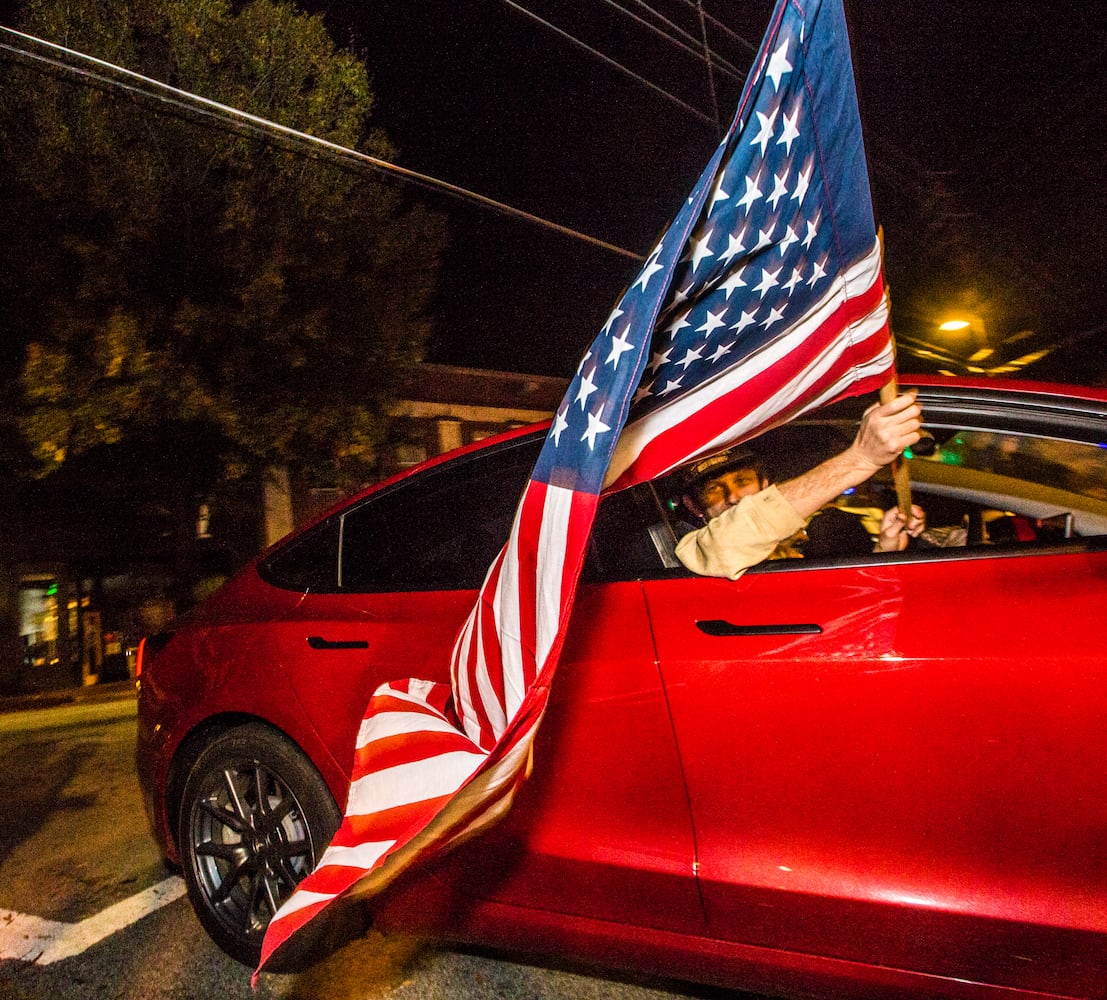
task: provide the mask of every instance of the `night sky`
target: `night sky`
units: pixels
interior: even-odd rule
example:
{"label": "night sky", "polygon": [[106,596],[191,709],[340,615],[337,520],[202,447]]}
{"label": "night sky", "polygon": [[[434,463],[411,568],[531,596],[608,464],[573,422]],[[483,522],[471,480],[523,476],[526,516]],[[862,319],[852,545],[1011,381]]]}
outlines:
{"label": "night sky", "polygon": [[[1105,297],[1107,140],[1105,136],[1107,17],[1096,3],[846,0],[877,220],[884,225],[895,329],[902,342],[931,341],[941,313],[968,308],[988,317],[988,341],[1019,340],[998,352],[1013,356],[1033,347],[1070,344],[1025,371],[1032,378],[1107,376]],[[376,80],[379,120],[400,148],[402,163],[639,253],[647,252],[702,168],[718,137],[713,125],[537,24],[503,0],[479,0],[461,5],[445,0],[313,0],[339,42],[363,54]],[[450,217],[453,241],[442,278],[434,361],[566,376],[637,268],[634,261],[483,210],[439,201]],[[702,64],[633,23],[605,0],[525,0],[520,4],[711,116],[711,94]],[[759,42],[772,7],[768,0],[704,0],[704,8],[753,46]],[[742,41],[710,28],[713,47],[744,75],[753,53]],[[681,0],[651,0],[650,6],[697,32],[694,4]],[[715,79],[721,119],[730,119],[741,80],[720,75]],[[901,350],[901,370],[927,370],[927,364]],[[624,0],[621,6],[642,13],[642,5]]]}
{"label": "night sky", "polygon": [[[995,361],[1050,347],[1046,358],[1024,370],[1027,377],[1107,382],[1107,115],[1107,7],[1092,0],[974,0],[846,0],[877,222],[883,225],[901,372],[940,368],[906,348],[933,343],[963,357],[982,345],[996,347]],[[652,8],[695,35],[701,30],[692,0],[302,0],[299,6],[322,14],[337,42],[364,57],[376,82],[376,119],[400,149],[400,163],[640,254],[646,254],[701,170],[717,140],[708,77],[702,63],[628,18]],[[432,193],[424,196],[447,217],[452,241],[442,270],[429,361],[566,377],[639,267],[631,258]],[[730,30],[707,24],[712,48],[738,72],[720,70],[713,78],[720,120],[728,122],[771,10],[771,0],[702,0],[705,12]],[[679,105],[530,19],[521,6],[683,101]],[[975,343],[942,341],[936,324],[955,310],[981,319]]]}

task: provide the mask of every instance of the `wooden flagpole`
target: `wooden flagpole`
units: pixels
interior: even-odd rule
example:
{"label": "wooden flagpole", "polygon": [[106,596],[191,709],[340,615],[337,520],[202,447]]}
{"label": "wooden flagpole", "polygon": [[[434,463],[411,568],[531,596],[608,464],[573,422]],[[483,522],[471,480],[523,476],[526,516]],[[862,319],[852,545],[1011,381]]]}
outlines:
{"label": "wooden flagpole", "polygon": [[[905,457],[901,453],[892,462],[892,471],[898,506],[905,519],[910,521],[912,500],[909,471]],[[898,382],[896,371],[896,348],[894,334],[891,327],[890,294],[885,284],[885,296],[888,301],[889,335],[893,353],[893,366],[890,380],[880,389],[879,398],[881,404],[892,401],[899,395]],[[881,225],[878,229],[878,237],[881,248],[882,272],[884,244],[883,229]]]}

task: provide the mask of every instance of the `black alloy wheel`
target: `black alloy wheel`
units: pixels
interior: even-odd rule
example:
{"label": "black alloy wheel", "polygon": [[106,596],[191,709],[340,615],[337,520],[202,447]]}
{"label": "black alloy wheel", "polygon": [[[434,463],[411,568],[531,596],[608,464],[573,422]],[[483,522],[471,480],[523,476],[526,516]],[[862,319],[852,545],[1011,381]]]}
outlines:
{"label": "black alloy wheel", "polygon": [[213,940],[230,955],[246,965],[257,965],[264,933],[275,912],[302,879],[311,872],[341,820],[341,814],[321,776],[297,747],[275,730],[256,722],[230,730],[215,739],[198,758],[187,779],[181,807],[179,838],[189,896],[198,917]]}

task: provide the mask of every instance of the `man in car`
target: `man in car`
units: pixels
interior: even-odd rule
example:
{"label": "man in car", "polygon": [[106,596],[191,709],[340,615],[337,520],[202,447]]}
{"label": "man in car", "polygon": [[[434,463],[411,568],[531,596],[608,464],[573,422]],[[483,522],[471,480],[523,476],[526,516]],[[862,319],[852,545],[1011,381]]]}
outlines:
{"label": "man in car", "polygon": [[[793,541],[806,527],[812,517],[843,492],[862,483],[921,438],[921,410],[912,390],[885,404],[875,404],[865,411],[852,445],[807,472],[774,486],[759,467],[746,456],[726,454],[703,460],[693,467],[693,479],[687,496],[707,524],[681,537],[675,550],[681,563],[696,574],[736,579],[747,569],[770,557],[797,555]],[[899,551],[926,529],[923,511],[914,505],[908,520],[897,507],[885,512],[875,551]]]}

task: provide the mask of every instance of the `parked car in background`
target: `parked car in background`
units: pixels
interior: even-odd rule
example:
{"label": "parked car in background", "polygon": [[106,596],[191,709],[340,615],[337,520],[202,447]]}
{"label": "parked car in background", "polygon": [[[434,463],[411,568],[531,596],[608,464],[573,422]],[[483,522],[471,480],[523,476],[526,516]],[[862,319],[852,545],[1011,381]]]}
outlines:
{"label": "parked car in background", "polygon": [[[608,497],[600,507],[549,710],[535,743],[533,772],[506,819],[490,831],[405,877],[371,906],[377,925],[783,995],[926,997],[1107,996],[1107,659],[1100,630],[1107,607],[1107,391],[1011,383],[903,379],[918,388],[928,436],[908,458],[915,501],[926,509],[936,544],[900,553],[768,561],[735,582],[693,577],[672,558],[681,481],[675,476]],[[219,945],[252,964],[274,907],[311,868],[338,823],[362,710],[380,682],[407,676],[445,679],[453,639],[508,528],[544,432],[538,428],[491,439],[364,492],[265,554],[167,632],[146,639],[140,672],[138,768],[154,832],[168,860],[182,865],[196,913]],[[864,404],[852,400],[771,432],[753,443],[777,480],[819,461],[850,438]],[[881,476],[838,502],[864,519],[894,502],[890,478]]]}

